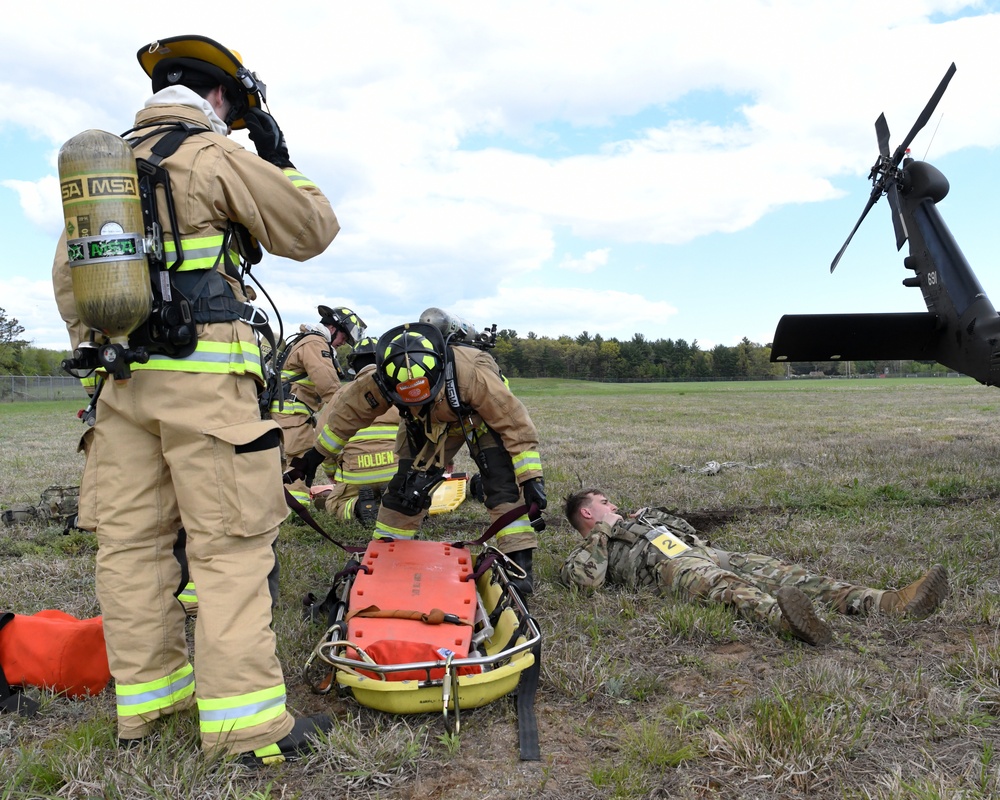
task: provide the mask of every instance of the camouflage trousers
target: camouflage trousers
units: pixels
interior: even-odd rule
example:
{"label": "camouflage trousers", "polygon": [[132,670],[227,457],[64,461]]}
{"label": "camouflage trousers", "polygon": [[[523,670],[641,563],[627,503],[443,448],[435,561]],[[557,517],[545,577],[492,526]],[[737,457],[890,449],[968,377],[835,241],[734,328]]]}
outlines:
{"label": "camouflage trousers", "polygon": [[843,614],[867,614],[877,609],[882,590],[861,587],[815,574],[798,565],[789,564],[772,557],[753,553],[728,553],[707,547],[694,547],[682,556],[658,562],[654,567],[657,586],[661,592],[706,603],[719,603],[730,607],[746,619],[780,629],[781,613],[774,595],[783,586],[796,586],[819,605]]}

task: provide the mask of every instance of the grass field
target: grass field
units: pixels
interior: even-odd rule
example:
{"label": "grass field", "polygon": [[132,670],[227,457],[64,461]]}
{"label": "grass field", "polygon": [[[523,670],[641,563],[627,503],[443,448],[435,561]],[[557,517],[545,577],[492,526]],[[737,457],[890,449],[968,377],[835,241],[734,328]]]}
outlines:
{"label": "grass field", "polygon": [[[463,714],[460,738],[448,737],[438,716],[389,717],[348,700],[312,695],[299,672],[322,631],[301,620],[300,596],[324,590],[344,555],[306,528],[286,523],[279,541],[283,596],[275,622],[291,705],[296,713],[333,712],[340,725],[313,757],[257,774],[197,756],[197,720],[172,719],[155,744],[125,755],[115,748],[113,693],[80,702],[45,695],[39,718],[0,717],[0,798],[460,798],[992,798],[1000,795],[1000,568],[997,519],[1000,494],[1000,391],[963,379],[613,385],[541,380],[512,382],[538,425],[550,504],[531,607],[544,633],[541,682],[537,699],[542,761],[518,761],[515,710],[506,699]],[[624,590],[580,595],[557,585],[558,567],[578,538],[559,514],[559,497],[590,484],[600,486],[622,507],[673,506],[723,550],[764,552],[852,582],[883,588],[907,584],[936,562],[948,567],[952,592],[942,609],[926,620],[827,615],[836,633],[829,647],[815,649],[742,622],[727,611]],[[93,592],[94,538],[49,527],[0,529],[0,609],[28,613],[53,606],[84,617],[100,613]],[[48,484],[79,482],[77,402],[0,405],[0,503],[33,502]],[[430,518],[423,535],[442,539],[478,535],[488,520],[483,506],[468,501],[456,513]],[[341,539],[361,544],[365,530],[320,518]],[[716,475],[698,472],[710,460],[725,465]]]}

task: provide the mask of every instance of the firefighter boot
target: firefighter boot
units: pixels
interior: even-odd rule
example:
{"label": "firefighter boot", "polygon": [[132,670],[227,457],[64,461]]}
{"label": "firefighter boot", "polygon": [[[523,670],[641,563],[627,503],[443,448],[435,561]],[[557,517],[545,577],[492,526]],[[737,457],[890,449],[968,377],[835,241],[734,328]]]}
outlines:
{"label": "firefighter boot", "polygon": [[366,487],[359,490],[358,496],[355,502],[354,513],[355,519],[359,521],[362,525],[369,527],[374,526],[377,520],[380,506],[380,501],[374,489]]}
{"label": "firefighter boot", "polygon": [[902,589],[884,591],[879,601],[879,609],[882,613],[903,615],[918,619],[922,619],[930,615],[948,594],[948,578],[946,568],[939,564],[932,567],[924,576]]}
{"label": "firefighter boot", "polygon": [[297,719],[290,733],[275,743],[240,755],[240,762],[247,766],[275,765],[298,758],[313,749],[313,737],[333,729],[333,720],[325,714],[319,714]]}
{"label": "firefighter boot", "polygon": [[775,596],[788,630],[797,638],[813,646],[821,646],[826,644],[832,639],[832,631],[829,625],[816,614],[811,601],[803,591],[797,587],[785,586],[779,589]]}
{"label": "firefighter boot", "polygon": [[525,577],[511,575],[509,578],[510,583],[518,592],[522,599],[526,601],[527,597],[533,593],[533,578],[532,569],[533,551],[529,548],[508,553],[505,555],[525,573]]}

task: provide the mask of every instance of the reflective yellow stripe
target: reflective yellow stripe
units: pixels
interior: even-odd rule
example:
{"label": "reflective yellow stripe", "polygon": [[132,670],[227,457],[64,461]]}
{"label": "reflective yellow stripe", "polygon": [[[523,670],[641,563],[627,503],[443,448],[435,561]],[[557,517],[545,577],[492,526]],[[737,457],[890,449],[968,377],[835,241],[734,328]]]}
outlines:
{"label": "reflective yellow stripe", "polygon": [[226,698],[210,699],[198,698],[198,703],[201,732],[206,733],[220,733],[247,728],[264,723],[285,713],[286,692],[284,683],[272,688]]}
{"label": "reflective yellow stripe", "polygon": [[394,463],[378,469],[367,471],[362,471],[358,470],[352,471],[337,470],[333,478],[336,483],[357,484],[361,485],[378,483],[379,484],[388,482],[397,472],[397,467]]}
{"label": "reflective yellow stripe", "polygon": [[541,473],[542,469],[539,452],[533,451],[526,451],[513,457],[513,464],[516,476],[520,476],[529,471]]}
{"label": "reflective yellow stripe", "polygon": [[196,603],[198,600],[196,588],[193,582],[187,583],[178,596],[178,600],[185,603]]}
{"label": "reflective yellow stripe", "polygon": [[308,415],[312,413],[309,407],[305,404],[297,400],[293,401],[288,400],[283,400],[280,405],[278,401],[273,401],[270,410],[272,413],[289,414],[295,414]]}
{"label": "reflective yellow stripe", "polygon": [[325,425],[317,440],[324,450],[328,451],[332,456],[338,456],[343,450],[347,442],[332,431],[328,426]]}
{"label": "reflective yellow stripe", "polygon": [[93,373],[86,377],[80,378],[80,382],[82,386],[86,389],[92,389],[96,388],[97,378],[97,373]]}
{"label": "reflective yellow stripe", "polygon": [[[193,237],[181,237],[181,245],[184,258],[177,272],[208,269],[215,267],[218,263],[224,242],[224,234],[216,234],[211,236]],[[167,266],[172,266],[176,261],[176,245],[172,237],[168,235],[163,243]],[[238,253],[230,251],[230,257],[235,263],[238,259]]]}
{"label": "reflective yellow stripe", "polygon": [[411,529],[401,529],[392,527],[381,522],[377,522],[373,534],[373,538],[406,539],[413,539],[415,535],[416,531]]}
{"label": "reflective yellow stripe", "polygon": [[316,187],[316,184],[294,168],[287,168],[283,170],[283,172],[297,188],[308,187],[306,186]]}
{"label": "reflective yellow stripe", "polygon": [[244,341],[222,342],[199,341],[193,354],[184,358],[174,358],[164,355],[152,355],[146,364],[131,364],[131,370],[152,370],[199,373],[234,374],[250,374],[262,380],[260,348],[255,345]]}
{"label": "reflective yellow stripe", "polygon": [[532,528],[527,516],[521,516],[503,528],[496,534],[498,539],[505,536],[509,535],[525,533],[534,533],[534,529]]}
{"label": "reflective yellow stripe", "polygon": [[343,514],[343,519],[350,520],[354,518],[354,508],[358,497],[352,497],[346,501]]}
{"label": "reflective yellow stripe", "polygon": [[289,489],[289,494],[299,502],[304,505],[308,505],[311,501],[311,495],[309,491],[303,491],[296,489]]}
{"label": "reflective yellow stripe", "polygon": [[355,435],[351,437],[351,441],[395,440],[399,426],[393,425],[373,425],[358,431]]}
{"label": "reflective yellow stripe", "polygon": [[193,666],[189,663],[170,675],[153,681],[129,685],[116,682],[115,688],[117,705],[117,714],[122,717],[139,716],[154,711],[172,707],[180,701],[194,693],[195,687]]}

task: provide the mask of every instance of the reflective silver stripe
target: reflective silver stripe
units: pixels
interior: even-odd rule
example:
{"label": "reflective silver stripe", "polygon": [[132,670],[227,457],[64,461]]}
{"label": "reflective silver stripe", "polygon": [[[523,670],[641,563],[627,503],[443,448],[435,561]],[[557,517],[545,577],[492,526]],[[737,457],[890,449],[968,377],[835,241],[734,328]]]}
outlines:
{"label": "reflective silver stripe", "polygon": [[156,689],[152,689],[133,695],[124,695],[116,692],[116,701],[118,705],[124,706],[144,704],[152,701],[165,699],[175,694],[180,690],[194,683],[195,677],[194,672],[188,672],[187,674],[171,683]]}
{"label": "reflective silver stripe", "polygon": [[207,710],[201,709],[199,715],[201,722],[218,722],[250,716],[285,704],[286,698],[284,693],[277,697],[266,699],[260,701],[226,709]]}

